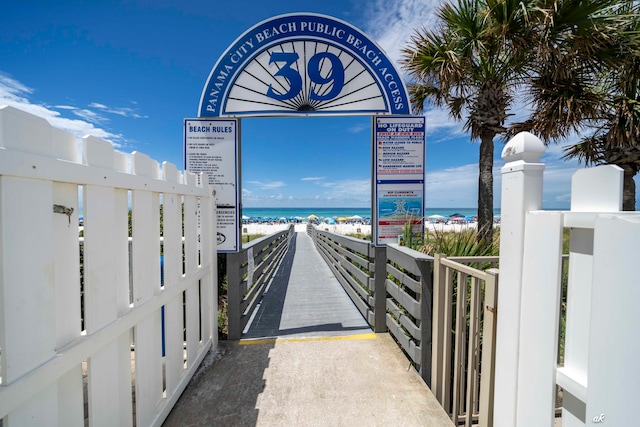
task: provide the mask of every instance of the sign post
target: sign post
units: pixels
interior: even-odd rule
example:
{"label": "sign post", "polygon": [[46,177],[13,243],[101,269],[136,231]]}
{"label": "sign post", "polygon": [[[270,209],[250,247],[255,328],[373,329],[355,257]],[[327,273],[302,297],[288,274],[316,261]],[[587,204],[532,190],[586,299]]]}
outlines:
{"label": "sign post", "polygon": [[422,230],[424,218],[425,175],[425,116],[401,116],[374,116],[373,165],[374,184],[372,197],[373,231],[374,243],[378,246],[399,242],[399,236],[403,235],[406,226],[410,225],[411,233],[416,228]]}
{"label": "sign post", "polygon": [[206,172],[209,176],[209,184],[215,185],[217,206],[217,236],[218,252],[236,252],[240,249],[239,240],[239,218],[240,214],[239,193],[239,126],[238,119],[229,119],[208,118],[204,119],[184,119],[184,169],[195,173]]}

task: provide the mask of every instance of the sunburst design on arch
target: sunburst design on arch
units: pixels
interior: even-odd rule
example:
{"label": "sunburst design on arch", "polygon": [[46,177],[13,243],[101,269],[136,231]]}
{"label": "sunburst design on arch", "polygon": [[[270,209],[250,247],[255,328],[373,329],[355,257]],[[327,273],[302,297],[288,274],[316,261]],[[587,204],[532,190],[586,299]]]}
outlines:
{"label": "sunburst design on arch", "polygon": [[[363,114],[368,114],[387,110],[385,99],[377,82],[359,60],[349,53],[331,44],[316,40],[295,40],[274,45],[260,52],[244,67],[235,80],[230,90],[222,113],[228,115],[252,113],[268,115],[297,114],[308,112],[331,114],[359,111]],[[271,61],[273,53],[297,54],[297,60],[288,66],[300,76],[301,90],[294,96],[288,99],[277,99],[267,95],[270,88],[278,96],[282,96],[291,90],[291,81],[285,77],[276,74],[281,71],[285,64]],[[339,60],[344,74],[341,90],[329,99],[313,99],[326,97],[334,89],[335,79],[331,79],[332,73],[337,73],[332,68],[332,62],[324,57],[318,61],[317,66],[311,73],[317,72],[316,81],[310,77],[309,60],[316,55],[329,53]],[[326,83],[321,80],[331,80]]]}

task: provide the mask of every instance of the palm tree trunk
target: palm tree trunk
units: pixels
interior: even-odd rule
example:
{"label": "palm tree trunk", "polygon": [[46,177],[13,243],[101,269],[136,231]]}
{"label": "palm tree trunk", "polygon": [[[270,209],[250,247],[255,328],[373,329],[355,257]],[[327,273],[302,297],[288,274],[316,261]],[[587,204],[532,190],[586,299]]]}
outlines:
{"label": "palm tree trunk", "polygon": [[493,167],[494,145],[493,139],[496,133],[492,132],[487,132],[480,136],[481,142],[480,146],[479,165],[478,205],[478,242],[483,241],[490,245],[493,240]]}
{"label": "palm tree trunk", "polygon": [[623,195],[623,211],[636,211],[636,200],[635,196],[636,192],[636,185],[634,179],[633,179],[638,170],[634,167],[629,165],[618,165],[623,168],[624,172]]}

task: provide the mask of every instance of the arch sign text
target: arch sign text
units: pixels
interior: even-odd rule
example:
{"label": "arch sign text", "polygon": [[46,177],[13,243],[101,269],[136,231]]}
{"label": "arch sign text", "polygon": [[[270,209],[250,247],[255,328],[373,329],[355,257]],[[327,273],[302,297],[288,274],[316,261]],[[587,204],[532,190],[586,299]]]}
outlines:
{"label": "arch sign text", "polygon": [[289,14],[272,18],[258,24],[239,37],[219,59],[210,74],[202,94],[199,109],[199,117],[286,115],[313,114],[410,114],[410,106],[405,87],[393,64],[379,47],[362,32],[349,24],[331,17],[314,14]]}

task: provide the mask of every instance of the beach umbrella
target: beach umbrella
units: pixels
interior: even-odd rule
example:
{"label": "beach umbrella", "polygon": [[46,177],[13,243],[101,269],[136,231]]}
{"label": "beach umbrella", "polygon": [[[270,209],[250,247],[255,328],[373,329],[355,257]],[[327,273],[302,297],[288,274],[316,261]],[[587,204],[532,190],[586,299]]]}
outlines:
{"label": "beach umbrella", "polygon": [[316,215],[312,214],[308,216],[307,219],[311,220],[313,219],[317,219],[318,217]]}
{"label": "beach umbrella", "polygon": [[362,219],[362,217],[358,215],[353,215],[355,216],[350,217],[350,219],[354,219],[357,220]]}
{"label": "beach umbrella", "polygon": [[247,220],[251,218],[245,215],[242,215],[242,220]]}
{"label": "beach umbrella", "polygon": [[428,216],[429,219],[436,220],[441,219],[445,219],[445,217],[441,215],[437,214],[432,215]]}

